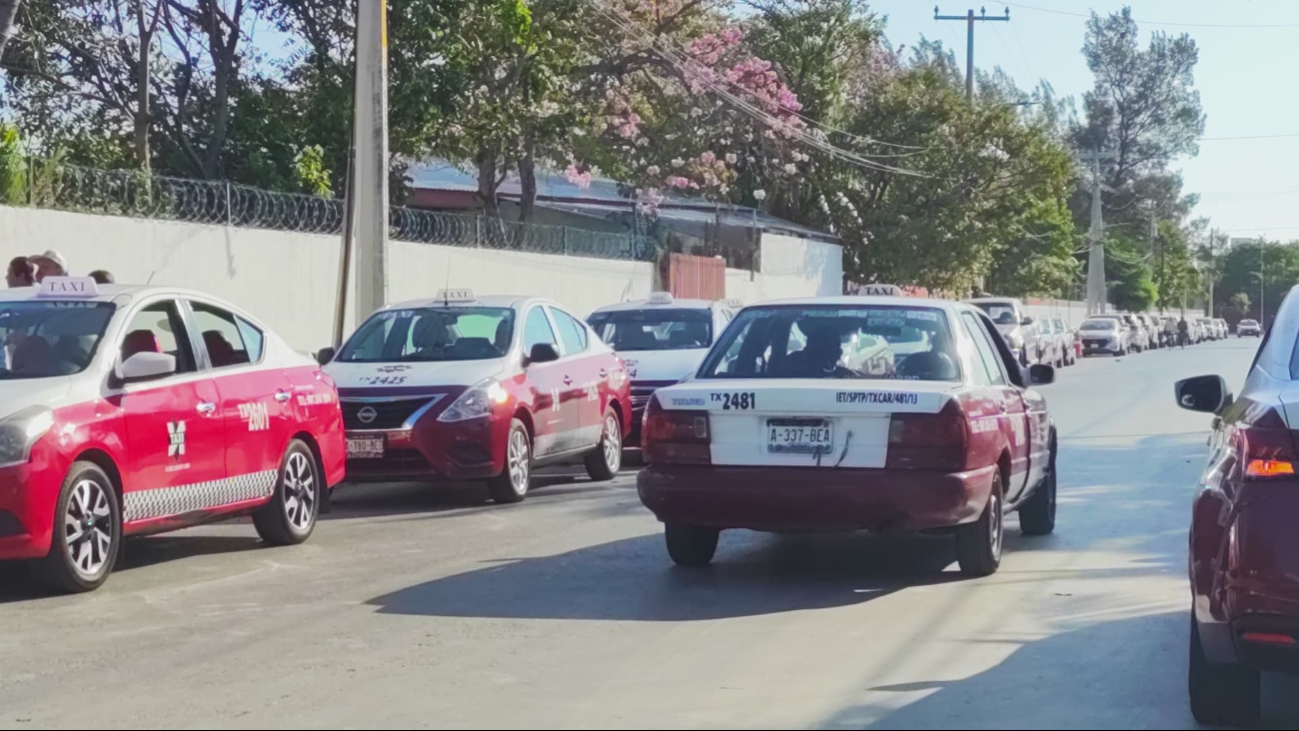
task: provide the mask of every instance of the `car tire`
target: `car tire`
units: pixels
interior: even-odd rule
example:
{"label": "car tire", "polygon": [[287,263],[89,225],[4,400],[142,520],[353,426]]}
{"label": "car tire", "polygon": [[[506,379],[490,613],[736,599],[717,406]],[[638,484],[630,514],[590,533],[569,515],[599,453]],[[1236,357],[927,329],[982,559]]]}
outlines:
{"label": "car tire", "polygon": [[1236,665],[1211,665],[1204,652],[1198,629],[1198,624],[1192,612],[1188,672],[1188,690],[1192,714],[1199,724],[1212,726],[1249,727],[1255,725],[1261,716],[1261,680],[1260,671]]}
{"label": "car tire", "polygon": [[587,454],[584,461],[589,478],[594,481],[607,481],[613,479],[622,467],[622,438],[621,423],[617,411],[610,407],[605,410],[601,438],[595,450]]}
{"label": "car tire", "polygon": [[665,539],[669,556],[678,565],[686,567],[702,567],[710,564],[715,555],[720,535],[719,529],[673,523],[666,523],[665,528]]}
{"label": "car tire", "polygon": [[[122,539],[120,504],[112,482],[103,469],[93,462],[79,461],[72,465],[61,487],[57,503],[50,550],[44,558],[32,564],[34,578],[54,590],[66,593],[83,593],[95,590],[104,584],[114,568],[120,552]],[[69,529],[77,529],[76,533],[69,535]]]}
{"label": "car tire", "polygon": [[518,503],[525,499],[530,489],[532,473],[532,442],[526,427],[522,421],[516,418],[512,419],[506,445],[505,465],[500,475],[490,479],[487,484],[491,498],[498,504]]}
{"label": "car tire", "polygon": [[961,572],[970,577],[985,577],[994,574],[1000,566],[1004,535],[1004,513],[1002,508],[1004,497],[1000,469],[994,471],[992,490],[984,510],[976,522],[958,527],[956,531],[956,545],[958,562]]}
{"label": "car tire", "polygon": [[273,546],[297,545],[306,541],[314,531],[320,509],[324,487],[313,452],[303,441],[296,439],[289,444],[279,470],[272,499],[253,515],[254,526],[262,540]]}
{"label": "car tire", "polygon": [[1055,450],[1052,449],[1047,474],[1032,496],[1019,509],[1021,531],[1026,536],[1045,536],[1054,533],[1058,501],[1058,491]]}

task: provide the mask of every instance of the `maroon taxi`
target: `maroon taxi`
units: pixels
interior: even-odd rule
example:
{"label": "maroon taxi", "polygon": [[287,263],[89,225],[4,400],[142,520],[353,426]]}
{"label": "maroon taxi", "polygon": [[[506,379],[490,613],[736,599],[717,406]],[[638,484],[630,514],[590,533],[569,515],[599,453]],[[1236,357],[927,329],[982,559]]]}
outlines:
{"label": "maroon taxi", "polygon": [[1054,369],[1040,364],[1023,371],[991,320],[978,309],[959,303],[891,297],[832,297],[773,303],[744,308],[710,351],[692,380],[657,391],[647,409],[642,433],[646,468],[637,477],[641,500],[664,524],[668,552],[679,565],[703,565],[713,560],[720,530],[738,528],[775,532],[952,530],[956,537],[960,569],[973,576],[995,573],[1001,561],[1004,514],[1018,509],[1023,532],[1039,536],[1053,532],[1056,512],[1055,433],[1043,396],[1026,383],[1051,383]]}
{"label": "maroon taxi", "polygon": [[631,416],[630,382],[622,361],[586,324],[556,303],[532,297],[478,296],[467,290],[447,290],[432,298],[389,305],[364,322],[336,354],[329,348],[317,355],[338,382],[347,433],[348,481],[485,480],[495,501],[505,503],[522,501],[530,489],[533,467],[572,462],[583,463],[592,479],[611,480],[621,468],[621,444]]}

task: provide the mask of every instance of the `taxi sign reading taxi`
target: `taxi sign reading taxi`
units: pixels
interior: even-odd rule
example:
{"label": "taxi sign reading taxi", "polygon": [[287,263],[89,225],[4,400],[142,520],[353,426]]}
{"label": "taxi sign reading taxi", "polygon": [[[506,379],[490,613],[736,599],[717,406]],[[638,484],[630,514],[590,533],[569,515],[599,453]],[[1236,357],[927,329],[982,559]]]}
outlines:
{"label": "taxi sign reading taxi", "polygon": [[472,302],[476,300],[473,290],[468,288],[459,288],[457,289],[447,289],[439,290],[435,299],[447,302]]}
{"label": "taxi sign reading taxi", "polygon": [[858,294],[866,296],[904,296],[902,289],[896,285],[886,284],[865,284],[860,286]]}
{"label": "taxi sign reading taxi", "polygon": [[652,292],[648,300],[648,304],[671,304],[674,302],[674,298],[672,294],[668,292],[660,292]]}
{"label": "taxi sign reading taxi", "polygon": [[94,297],[99,295],[98,285],[94,279],[89,277],[47,277],[40,284],[39,297]]}

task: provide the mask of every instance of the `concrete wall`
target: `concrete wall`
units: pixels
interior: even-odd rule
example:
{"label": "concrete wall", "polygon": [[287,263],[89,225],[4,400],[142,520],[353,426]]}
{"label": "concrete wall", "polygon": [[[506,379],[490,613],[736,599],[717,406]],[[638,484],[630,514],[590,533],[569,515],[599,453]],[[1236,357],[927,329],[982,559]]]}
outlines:
{"label": "concrete wall", "polygon": [[[313,351],[331,341],[340,241],[336,237],[0,206],[0,254],[6,264],[11,257],[58,249],[69,261],[70,273],[81,276],[95,269],[109,269],[120,283],[152,282],[195,289],[229,300],[249,311],[303,352]],[[430,296],[443,287],[469,287],[481,294],[527,294],[551,298],[583,316],[601,305],[648,296],[654,285],[654,265],[649,263],[393,242],[390,249],[389,300],[393,301]],[[842,253],[838,246],[783,236],[763,235],[761,274],[727,270],[727,296],[752,304],[766,299],[842,293]]]}

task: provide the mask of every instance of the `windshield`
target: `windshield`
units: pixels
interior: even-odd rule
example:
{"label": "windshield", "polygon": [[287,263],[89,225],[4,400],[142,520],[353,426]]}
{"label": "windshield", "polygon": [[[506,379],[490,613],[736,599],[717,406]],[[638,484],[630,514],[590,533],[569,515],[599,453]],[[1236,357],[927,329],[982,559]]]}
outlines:
{"label": "windshield", "polygon": [[895,306],[790,306],[748,309],[739,315],[709,354],[700,369],[700,378],[832,378],[948,381],[960,379],[958,361],[945,313],[935,308]]}
{"label": "windshield", "polygon": [[671,309],[652,309],[603,312],[593,313],[587,321],[601,338],[617,351],[644,351],[698,349],[707,348],[712,342],[712,312],[705,310]]}
{"label": "windshield", "polygon": [[515,311],[507,308],[471,307],[436,307],[387,311],[376,314],[363,324],[343,348],[336,360],[356,363],[468,361],[501,358],[508,351],[513,338]]}
{"label": "windshield", "polygon": [[0,333],[3,337],[3,345],[0,349],[0,379],[29,379],[71,375],[85,370],[91,362],[115,309],[112,303],[39,301],[0,303]]}
{"label": "windshield", "polygon": [[975,302],[974,305],[985,311],[994,322],[999,325],[1011,325],[1018,324],[1020,320],[1016,312],[1014,305],[1010,303],[986,302]]}
{"label": "windshield", "polygon": [[1118,324],[1116,320],[1102,319],[1096,320],[1088,320],[1083,322],[1079,329],[1085,331],[1112,331],[1117,329]]}

